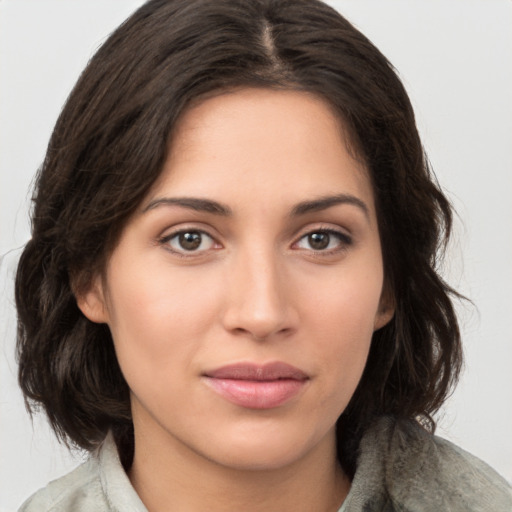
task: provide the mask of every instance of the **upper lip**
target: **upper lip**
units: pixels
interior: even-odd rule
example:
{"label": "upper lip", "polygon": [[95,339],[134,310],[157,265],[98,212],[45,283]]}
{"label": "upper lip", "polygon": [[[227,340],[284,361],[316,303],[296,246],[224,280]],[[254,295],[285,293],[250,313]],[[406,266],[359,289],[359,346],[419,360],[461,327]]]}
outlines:
{"label": "upper lip", "polygon": [[244,362],[226,365],[204,373],[205,377],[224,379],[262,381],[270,381],[284,379],[304,380],[308,379],[308,375],[299,369],[289,364],[282,362],[275,362],[264,364],[260,364]]}

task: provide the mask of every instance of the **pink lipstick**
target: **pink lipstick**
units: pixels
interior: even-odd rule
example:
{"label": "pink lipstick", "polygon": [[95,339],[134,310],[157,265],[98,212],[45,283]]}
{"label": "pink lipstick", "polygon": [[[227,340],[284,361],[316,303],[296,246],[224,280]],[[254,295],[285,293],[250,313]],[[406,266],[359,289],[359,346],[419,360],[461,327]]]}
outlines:
{"label": "pink lipstick", "polygon": [[309,378],[306,374],[297,368],[282,362],[276,362],[263,365],[248,363],[239,363],[222,367],[205,373],[204,376],[208,385],[216,392],[224,398],[236,405],[252,409],[271,409],[284,404],[290,400],[302,390]]}

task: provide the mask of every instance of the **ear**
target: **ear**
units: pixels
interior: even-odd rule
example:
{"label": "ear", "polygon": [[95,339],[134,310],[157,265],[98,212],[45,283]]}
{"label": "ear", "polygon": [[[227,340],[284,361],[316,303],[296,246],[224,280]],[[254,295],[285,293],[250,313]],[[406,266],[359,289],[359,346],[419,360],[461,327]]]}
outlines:
{"label": "ear", "polygon": [[104,287],[102,281],[101,276],[97,276],[92,279],[90,283],[84,291],[79,291],[75,293],[77,304],[79,308],[87,319],[96,323],[108,323],[109,319],[108,314],[108,310],[106,306]]}
{"label": "ear", "polygon": [[394,315],[396,307],[394,297],[390,291],[385,289],[382,294],[379,305],[379,308],[375,317],[374,326],[374,331],[376,331],[383,327],[390,322]]}

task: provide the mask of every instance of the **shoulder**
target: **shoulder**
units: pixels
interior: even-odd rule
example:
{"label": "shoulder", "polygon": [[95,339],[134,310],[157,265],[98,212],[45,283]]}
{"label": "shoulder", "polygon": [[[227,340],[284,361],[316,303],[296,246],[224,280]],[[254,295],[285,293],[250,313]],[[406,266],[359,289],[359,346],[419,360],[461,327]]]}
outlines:
{"label": "shoulder", "polygon": [[103,494],[96,459],[92,456],[88,461],[79,466],[74,470],[62,477],[51,482],[45,487],[37,492],[23,503],[18,512],[53,512],[97,510],[98,511],[109,510]]}
{"label": "shoulder", "polygon": [[508,483],[490,467],[482,461],[446,440],[430,434],[414,421],[398,421],[388,417],[383,417],[367,431],[361,442],[357,471],[353,482],[355,493],[361,501],[371,495],[373,501],[384,504],[391,510],[401,510],[431,512],[446,510],[457,512],[512,511],[512,492]]}
{"label": "shoulder", "polygon": [[147,511],[131,484],[120,462],[114,440],[109,434],[99,449],[90,455],[87,461],[68,474],[50,483],[44,488],[38,491],[23,504],[18,512],[126,512],[147,512]]}

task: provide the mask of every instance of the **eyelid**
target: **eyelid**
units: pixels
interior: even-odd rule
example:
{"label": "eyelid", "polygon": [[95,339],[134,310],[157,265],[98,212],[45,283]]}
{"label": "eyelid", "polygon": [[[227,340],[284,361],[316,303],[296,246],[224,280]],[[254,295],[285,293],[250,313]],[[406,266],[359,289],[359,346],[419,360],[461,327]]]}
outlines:
{"label": "eyelid", "polygon": [[[174,226],[170,231],[166,230],[163,235],[159,236],[157,240],[158,244],[163,246],[168,251],[177,256],[185,258],[191,258],[203,256],[212,250],[222,248],[222,244],[218,241],[217,237],[210,233],[209,230],[197,226],[185,225]],[[180,250],[172,247],[169,243],[172,239],[182,234],[191,232],[198,233],[211,239],[214,247],[201,250],[194,250],[188,251],[184,249]]]}
{"label": "eyelid", "polygon": [[298,250],[302,250],[307,251],[319,256],[339,253],[344,251],[353,244],[353,236],[344,229],[340,227],[336,227],[332,225],[324,225],[313,226],[309,226],[301,231],[299,235],[295,239],[292,245],[292,248],[297,245],[300,241],[309,236],[316,233],[325,233],[337,237],[340,241],[339,247],[328,249],[309,249],[295,248]]}
{"label": "eyelid", "polygon": [[327,222],[321,222],[317,223],[309,223],[298,230],[295,239],[297,240],[309,234],[319,232],[333,233],[346,238],[352,239],[353,235],[349,229],[333,223]]}

